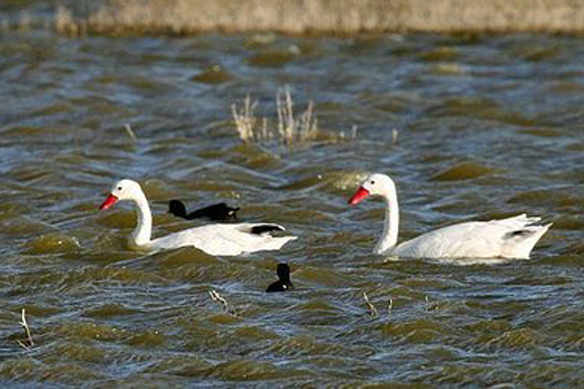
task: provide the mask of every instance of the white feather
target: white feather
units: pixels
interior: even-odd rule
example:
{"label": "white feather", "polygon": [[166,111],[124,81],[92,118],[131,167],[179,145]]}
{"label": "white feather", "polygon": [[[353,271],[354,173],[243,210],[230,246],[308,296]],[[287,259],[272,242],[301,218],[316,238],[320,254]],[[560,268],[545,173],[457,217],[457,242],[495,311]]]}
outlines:
{"label": "white feather", "polygon": [[385,174],[373,174],[367,178],[357,192],[349,202],[354,205],[369,195],[376,195],[382,197],[386,202],[386,216],[383,234],[375,248],[374,253],[384,255],[396,255],[400,257],[417,258],[451,259],[460,258],[500,258],[527,259],[535,245],[552,224],[536,225],[540,217],[529,217],[523,214],[508,218],[499,220],[467,222],[441,228],[397,245],[399,218],[399,211],[396,187],[392,179]]}
{"label": "white feather", "polygon": [[268,232],[258,233],[251,232],[254,227],[271,227],[284,231],[284,227],[276,224],[264,223],[216,224],[198,227],[177,232],[151,241],[152,221],[152,216],[146,197],[139,184],[132,180],[125,179],[116,183],[113,187],[110,195],[99,209],[107,209],[117,201],[127,200],[135,203],[138,211],[138,223],[131,237],[131,245],[137,248],[155,251],[165,249],[173,249],[188,246],[193,246],[211,255],[232,256],[259,251],[278,250],[289,241],[297,239],[293,236],[273,237]]}
{"label": "white feather", "polygon": [[[259,251],[263,251],[278,250],[288,242],[297,239],[295,236],[274,237],[266,233],[260,235],[251,233],[251,228],[267,224],[259,224],[241,223],[239,224],[217,224],[198,227],[182,231],[153,240],[147,244],[148,249],[154,250],[169,249],[186,246],[193,246],[211,255],[232,256]],[[285,230],[282,226],[271,224],[278,227],[282,230]]]}

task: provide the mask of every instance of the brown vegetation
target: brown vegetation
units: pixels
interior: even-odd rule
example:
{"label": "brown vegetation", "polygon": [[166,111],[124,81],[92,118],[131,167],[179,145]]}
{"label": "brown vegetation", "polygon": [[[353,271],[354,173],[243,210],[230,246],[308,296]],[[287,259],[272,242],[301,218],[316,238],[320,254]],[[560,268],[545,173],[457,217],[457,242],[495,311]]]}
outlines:
{"label": "brown vegetation", "polygon": [[345,35],[363,32],[527,32],[584,32],[584,8],[580,0],[336,0],[110,0],[85,16],[77,16],[68,8],[60,7],[56,15],[56,29],[62,33],[74,35],[86,33],[94,33],[118,35],[139,34],[174,34],[181,35],[208,32],[277,32],[289,34],[326,34]]}
{"label": "brown vegetation", "polygon": [[305,144],[311,142],[322,142],[326,143],[337,142],[356,138],[357,128],[353,127],[349,135],[344,133],[334,134],[319,129],[317,119],[314,113],[314,103],[309,101],[306,110],[298,114],[294,114],[294,104],[289,87],[279,89],[276,97],[277,117],[277,123],[273,124],[265,117],[259,120],[255,115],[255,110],[257,106],[257,101],[252,101],[248,95],[240,105],[232,104],[232,111],[235,127],[241,140],[245,143],[262,143],[277,142],[290,146],[294,144]]}

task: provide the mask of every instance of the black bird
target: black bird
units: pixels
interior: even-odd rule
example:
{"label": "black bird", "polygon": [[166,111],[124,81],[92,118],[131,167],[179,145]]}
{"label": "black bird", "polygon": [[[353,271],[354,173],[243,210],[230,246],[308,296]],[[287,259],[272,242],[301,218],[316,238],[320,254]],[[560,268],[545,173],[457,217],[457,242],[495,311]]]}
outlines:
{"label": "black bird", "polygon": [[290,279],[290,269],[287,263],[279,263],[277,267],[277,273],[279,280],[269,285],[266,292],[281,292],[289,290],[294,288],[294,287]]}
{"label": "black bird", "polygon": [[185,205],[179,200],[171,200],[169,203],[169,213],[187,220],[191,220],[197,218],[207,218],[214,221],[233,221],[237,220],[237,212],[240,208],[233,208],[228,206],[224,203],[219,203],[196,210],[188,214],[187,213]]}

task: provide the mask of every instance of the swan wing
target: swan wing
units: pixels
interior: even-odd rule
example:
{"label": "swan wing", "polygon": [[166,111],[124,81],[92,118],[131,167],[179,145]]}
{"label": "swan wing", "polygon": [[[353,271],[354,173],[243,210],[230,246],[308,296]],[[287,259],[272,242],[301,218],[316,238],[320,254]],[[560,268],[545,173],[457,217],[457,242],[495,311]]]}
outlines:
{"label": "swan wing", "polygon": [[269,232],[276,230],[284,232],[285,228],[276,224],[264,223],[240,223],[238,224],[215,224],[198,227],[178,232],[152,241],[150,245],[152,249],[169,249],[187,246],[193,246],[211,255],[216,255],[233,256],[251,252],[266,250],[278,250],[286,243],[297,238],[292,236],[276,237],[271,236]]}
{"label": "swan wing", "polygon": [[398,245],[393,253],[405,257],[428,258],[494,258],[498,257],[509,258],[528,258],[533,247],[551,225],[534,225],[541,219],[536,217],[528,217],[523,214],[509,218],[484,222],[467,222],[441,228]]}

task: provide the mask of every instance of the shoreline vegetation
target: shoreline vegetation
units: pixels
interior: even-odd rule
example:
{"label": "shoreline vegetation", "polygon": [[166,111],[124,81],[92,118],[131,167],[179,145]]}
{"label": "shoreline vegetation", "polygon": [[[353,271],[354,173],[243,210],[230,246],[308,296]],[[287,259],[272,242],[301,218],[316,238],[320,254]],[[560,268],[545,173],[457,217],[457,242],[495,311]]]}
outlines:
{"label": "shoreline vegetation", "polygon": [[[362,33],[477,33],[519,33],[523,32],[580,34],[584,33],[584,8],[579,0],[404,0],[181,0],[108,0],[97,4],[82,2],[72,5],[58,5],[54,13],[40,24],[54,28],[58,33],[71,36],[93,34],[117,36],[140,35],[191,35],[203,33],[254,33],[271,32],[292,35],[325,35],[344,36]],[[21,14],[15,27],[2,20],[3,27],[14,27],[22,31],[35,24],[29,14]]]}

